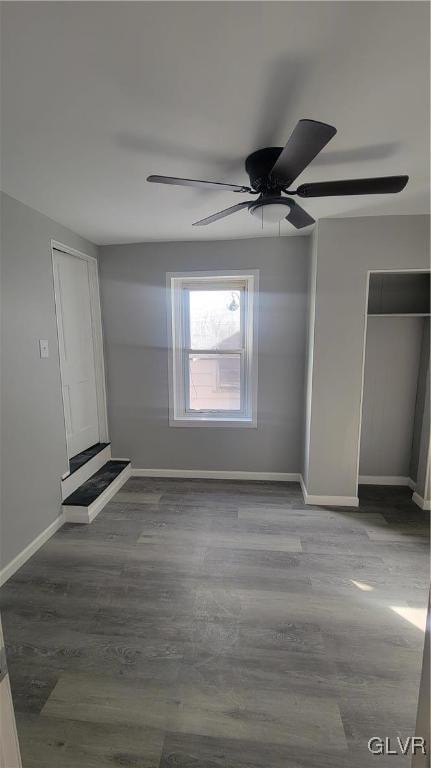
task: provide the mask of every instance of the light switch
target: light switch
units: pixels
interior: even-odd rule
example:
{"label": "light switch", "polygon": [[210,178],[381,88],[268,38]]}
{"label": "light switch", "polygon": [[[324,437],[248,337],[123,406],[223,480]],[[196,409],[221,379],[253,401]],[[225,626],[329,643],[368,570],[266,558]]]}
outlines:
{"label": "light switch", "polygon": [[49,358],[49,347],[48,340],[39,340],[40,353],[40,357],[43,358]]}

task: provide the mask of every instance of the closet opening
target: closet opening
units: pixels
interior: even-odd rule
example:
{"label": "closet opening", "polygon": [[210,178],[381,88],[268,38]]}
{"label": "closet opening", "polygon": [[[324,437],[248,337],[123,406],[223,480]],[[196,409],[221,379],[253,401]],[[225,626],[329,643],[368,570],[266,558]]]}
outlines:
{"label": "closet opening", "polygon": [[430,348],[430,271],[410,271],[406,272],[370,272],[369,279],[365,341],[358,488],[358,493],[361,498],[361,486],[374,485],[404,487],[416,503],[429,500],[430,422],[429,404]]}

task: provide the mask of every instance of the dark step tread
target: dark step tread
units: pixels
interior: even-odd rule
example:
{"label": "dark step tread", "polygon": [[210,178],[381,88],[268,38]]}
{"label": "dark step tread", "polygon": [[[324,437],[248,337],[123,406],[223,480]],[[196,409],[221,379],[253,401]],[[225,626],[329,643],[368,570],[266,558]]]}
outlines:
{"label": "dark step tread", "polygon": [[115,479],[131,462],[127,460],[110,460],[99,470],[63,501],[63,506],[76,506],[89,507]]}
{"label": "dark step tread", "polygon": [[70,476],[95,456],[103,450],[110,445],[109,441],[108,443],[98,443],[86,449],[70,459],[69,464]]}

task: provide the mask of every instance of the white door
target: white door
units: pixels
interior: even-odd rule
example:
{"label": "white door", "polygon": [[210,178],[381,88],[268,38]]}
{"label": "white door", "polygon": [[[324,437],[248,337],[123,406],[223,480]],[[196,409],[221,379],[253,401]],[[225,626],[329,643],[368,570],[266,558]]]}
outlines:
{"label": "white door", "polygon": [[60,362],[68,457],[72,457],[100,441],[95,368],[95,357],[92,322],[89,262],[82,258],[53,249],[55,297],[60,357]]}
{"label": "white door", "polygon": [[15,717],[9,679],[7,672],[5,651],[1,623],[0,619],[0,728],[0,768],[22,768],[19,745],[16,728]]}

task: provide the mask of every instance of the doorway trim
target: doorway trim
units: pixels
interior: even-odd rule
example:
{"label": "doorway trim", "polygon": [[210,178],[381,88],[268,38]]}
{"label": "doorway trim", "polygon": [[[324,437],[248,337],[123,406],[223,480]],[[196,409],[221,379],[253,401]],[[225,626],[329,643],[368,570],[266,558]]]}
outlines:
{"label": "doorway trim", "polygon": [[[57,342],[59,346],[58,329],[58,311],[55,287],[55,273],[54,250],[62,252],[87,262],[89,271],[90,309],[94,355],[95,377],[97,405],[99,433],[99,442],[109,442],[107,411],[106,387],[103,338],[98,269],[98,263],[96,258],[75,249],[58,241],[51,239],[51,254],[55,311],[57,322]],[[69,467],[62,478],[63,480],[69,473]],[[62,394],[63,410],[64,416],[64,403]],[[59,367],[61,380],[61,365]],[[66,438],[66,424],[65,427],[65,440]]]}

